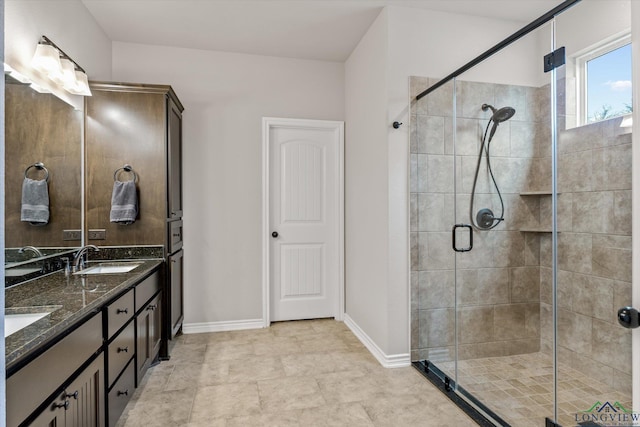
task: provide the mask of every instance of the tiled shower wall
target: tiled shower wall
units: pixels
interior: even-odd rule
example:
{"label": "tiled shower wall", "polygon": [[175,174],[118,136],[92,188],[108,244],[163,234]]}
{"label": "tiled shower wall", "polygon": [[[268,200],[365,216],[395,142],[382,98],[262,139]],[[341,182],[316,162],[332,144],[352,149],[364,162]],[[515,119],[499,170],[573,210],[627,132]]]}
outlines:
{"label": "tiled shower wall", "polygon": [[[456,86],[456,148],[453,152],[453,82],[449,83],[412,105],[411,168],[412,359],[453,360],[456,314],[453,300],[458,299],[459,358],[464,359],[525,353],[538,351],[540,346],[540,240],[539,233],[541,200],[539,196],[520,195],[524,192],[550,188],[550,158],[548,126],[538,126],[538,122],[545,119],[543,92],[537,88],[457,81]],[[484,102],[498,107],[513,106],[517,114],[510,120],[500,125],[491,144],[491,163],[505,202],[505,221],[491,231],[474,231],[474,250],[457,256],[458,290],[454,285],[454,253],[451,248],[451,228],[455,222],[469,223],[469,202],[480,142],[491,113],[480,110]],[[500,205],[483,162],[477,186],[474,212],[488,206],[499,216]],[[410,80],[413,96],[436,81],[415,77]],[[454,184],[458,195],[454,196]]]}
{"label": "tiled shower wall", "polygon": [[[458,300],[459,359],[466,359],[526,353],[551,350],[553,337],[551,267],[551,196],[526,193],[550,191],[551,185],[551,159],[549,115],[549,86],[537,88],[457,81],[456,86],[456,159],[453,154],[453,84],[449,83],[412,105],[411,164],[411,232],[412,360],[452,361],[456,318],[454,300]],[[559,131],[559,192],[558,359],[585,373],[585,379],[594,378],[623,391],[630,391],[630,332],[617,325],[616,309],[631,303],[631,130],[620,128],[620,118]],[[516,108],[516,116],[500,125],[491,145],[492,166],[505,200],[505,222],[490,232],[474,232],[474,250],[457,256],[458,288],[454,286],[454,254],[451,248],[451,227],[455,222],[469,223],[469,199],[480,141],[490,113],[480,111],[482,103],[490,103],[498,108],[508,105]],[[474,211],[489,206],[499,215],[499,204],[482,163]],[[436,80],[413,76],[410,87],[414,96]],[[559,108],[561,128],[575,120],[565,114],[565,97],[561,97]],[[454,184],[459,195],[454,201]]]}
{"label": "tiled shower wall", "polygon": [[[631,143],[631,128],[620,128],[622,117],[558,131],[558,230],[558,360],[584,373],[586,379],[592,378],[605,383],[622,392],[631,393],[631,332],[617,323],[617,309],[631,304],[631,176],[632,172]],[[541,293],[541,345],[543,350],[551,351],[553,335],[552,315],[551,236],[545,236],[542,242]],[[541,208],[549,217],[551,210],[550,199],[545,201]],[[565,106],[562,98],[558,109],[562,115]],[[563,92],[564,80],[560,80],[559,91]],[[560,127],[565,122],[561,116]],[[568,117],[567,123],[575,122]]]}

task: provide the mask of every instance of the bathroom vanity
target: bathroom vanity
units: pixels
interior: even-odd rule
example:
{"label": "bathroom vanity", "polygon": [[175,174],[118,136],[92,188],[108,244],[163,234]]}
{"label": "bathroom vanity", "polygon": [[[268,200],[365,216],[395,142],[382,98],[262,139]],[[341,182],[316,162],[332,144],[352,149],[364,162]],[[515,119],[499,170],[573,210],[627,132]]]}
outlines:
{"label": "bathroom vanity", "polygon": [[[169,358],[174,337],[181,331],[183,319],[182,181],[182,106],[171,86],[98,82],[90,84],[94,96],[86,98],[84,110],[76,110],[50,94],[35,93],[28,85],[8,81],[6,93],[6,215],[5,286],[6,330],[12,333],[6,337],[7,426],[114,426],[153,361]],[[20,219],[21,185],[28,172],[29,178],[40,180],[42,171],[31,165],[43,163],[50,174],[48,183],[50,198],[51,222],[36,228]],[[138,215],[135,222],[125,225],[110,223],[111,194],[115,179],[126,181],[133,176],[118,171],[128,164],[134,170],[139,200]],[[102,249],[90,256],[93,265],[82,274],[65,274],[64,270],[80,246],[88,242]],[[136,266],[127,272],[124,264]]]}
{"label": "bathroom vanity", "polygon": [[[130,271],[121,273],[92,273],[66,275],[61,271],[6,290],[7,311],[37,312],[48,310],[44,317],[6,337],[7,389],[7,426],[33,425],[84,426],[115,425],[130,398],[153,360],[157,358],[160,350],[161,306],[163,276],[162,259],[118,262],[118,266],[128,264],[134,267]],[[103,262],[104,266],[114,266],[113,262]]]}

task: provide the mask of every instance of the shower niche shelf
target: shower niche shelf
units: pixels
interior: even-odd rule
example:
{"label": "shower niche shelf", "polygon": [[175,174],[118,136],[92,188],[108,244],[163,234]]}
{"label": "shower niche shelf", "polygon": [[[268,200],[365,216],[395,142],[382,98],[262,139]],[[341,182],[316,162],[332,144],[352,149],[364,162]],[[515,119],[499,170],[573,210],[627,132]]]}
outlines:
{"label": "shower niche shelf", "polygon": [[[534,190],[532,191],[524,191],[519,193],[520,197],[539,196],[552,196],[552,190]],[[552,233],[551,227],[523,227],[518,231],[529,233]]]}
{"label": "shower niche shelf", "polygon": [[540,191],[529,191],[519,192],[520,196],[548,196],[552,195],[552,192],[549,190],[544,190]]}
{"label": "shower niche shelf", "polygon": [[519,230],[520,232],[533,233],[551,233],[552,231],[551,229],[545,228],[528,227],[524,227]]}

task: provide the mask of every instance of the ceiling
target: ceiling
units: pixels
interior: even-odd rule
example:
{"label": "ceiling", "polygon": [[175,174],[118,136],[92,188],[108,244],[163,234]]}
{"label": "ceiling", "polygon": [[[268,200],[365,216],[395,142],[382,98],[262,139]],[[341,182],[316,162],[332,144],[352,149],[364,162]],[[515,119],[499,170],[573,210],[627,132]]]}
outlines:
{"label": "ceiling", "polygon": [[525,25],[562,2],[561,0],[81,0],[111,40],[115,41],[262,55],[344,62],[385,5],[402,6],[518,21]]}

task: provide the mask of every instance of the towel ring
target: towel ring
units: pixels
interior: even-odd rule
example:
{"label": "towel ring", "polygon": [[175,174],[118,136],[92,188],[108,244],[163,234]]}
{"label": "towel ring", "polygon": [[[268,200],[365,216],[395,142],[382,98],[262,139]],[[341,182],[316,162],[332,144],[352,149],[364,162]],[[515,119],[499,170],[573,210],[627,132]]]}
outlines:
{"label": "towel ring", "polygon": [[136,172],[133,169],[131,165],[125,164],[124,166],[119,168],[114,171],[114,181],[117,181],[117,176],[120,171],[124,171],[127,172],[132,173],[134,178],[133,181],[137,183],[138,181],[138,176]]}
{"label": "towel ring", "polygon": [[43,170],[45,173],[45,177],[44,179],[47,183],[49,179],[49,172],[42,162],[37,162],[25,168],[24,177],[28,179],[28,172],[31,168],[35,168],[39,170]]}

